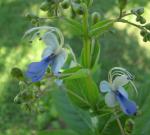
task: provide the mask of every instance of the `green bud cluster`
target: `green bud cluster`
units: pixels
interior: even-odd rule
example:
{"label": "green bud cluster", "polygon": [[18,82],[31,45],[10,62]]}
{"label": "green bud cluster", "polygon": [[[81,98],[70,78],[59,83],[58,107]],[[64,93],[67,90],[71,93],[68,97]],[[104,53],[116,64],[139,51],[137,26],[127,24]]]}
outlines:
{"label": "green bud cluster", "polygon": [[34,25],[38,25],[39,23],[39,17],[31,13],[29,13],[25,15],[26,18],[30,21],[32,21],[30,22]]}
{"label": "green bud cluster", "polygon": [[40,8],[42,11],[47,12],[48,16],[51,16],[56,15],[56,17],[59,10],[60,6],[60,5],[65,9],[69,7],[69,3],[68,5],[69,0],[46,0],[41,4]]}
{"label": "green bud cluster", "polygon": [[150,23],[149,23],[144,26],[147,30],[149,30],[150,32]]}
{"label": "green bud cluster", "polygon": [[142,7],[138,7],[131,10],[132,15],[133,13],[136,17],[136,21],[140,23],[141,24],[145,24],[146,23],[146,19],[141,15],[144,13],[144,8]]}
{"label": "green bud cluster", "polygon": [[149,32],[146,30],[141,30],[141,32],[140,33],[143,38],[143,41],[146,42],[150,41],[150,32]]}
{"label": "green bud cluster", "polygon": [[83,15],[85,12],[85,10],[83,6],[81,5],[83,4],[77,3],[72,3],[72,11],[73,11],[75,15]]}
{"label": "green bud cluster", "polygon": [[145,18],[141,16],[137,16],[136,19],[136,21],[142,23],[140,24],[145,24],[146,23],[146,19]]}
{"label": "green bud cluster", "polygon": [[34,99],[34,95],[32,91],[24,90],[22,91],[14,98],[14,102],[18,104],[29,102]]}

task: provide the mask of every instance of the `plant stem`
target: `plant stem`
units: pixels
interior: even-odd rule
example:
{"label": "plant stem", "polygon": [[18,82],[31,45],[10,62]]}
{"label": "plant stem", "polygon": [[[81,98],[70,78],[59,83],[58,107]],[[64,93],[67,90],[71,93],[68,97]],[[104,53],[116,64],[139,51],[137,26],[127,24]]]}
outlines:
{"label": "plant stem", "polygon": [[121,135],[125,135],[124,129],[123,128],[121,124],[121,122],[119,118],[120,117],[118,117],[116,112],[114,112],[114,114],[116,118],[117,122],[121,132]]}
{"label": "plant stem", "polygon": [[90,54],[91,49],[89,36],[88,35],[88,10],[86,5],[84,3],[83,5],[85,12],[83,16],[83,34],[84,32],[83,37],[83,58],[84,62],[83,63],[86,68],[89,68],[90,67],[90,63],[91,59]]}
{"label": "plant stem", "polygon": [[136,27],[140,29],[145,29],[143,27],[134,23],[128,21],[124,19],[119,19],[115,22],[118,22],[127,23]]}

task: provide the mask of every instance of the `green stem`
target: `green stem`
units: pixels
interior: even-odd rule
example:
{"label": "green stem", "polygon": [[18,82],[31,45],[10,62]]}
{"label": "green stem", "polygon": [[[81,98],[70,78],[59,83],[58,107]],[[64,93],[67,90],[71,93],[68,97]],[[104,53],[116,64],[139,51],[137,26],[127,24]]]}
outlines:
{"label": "green stem", "polygon": [[128,21],[124,19],[119,19],[115,22],[120,22],[129,24],[134,26],[140,29],[145,29],[143,27],[134,23]]}
{"label": "green stem", "polygon": [[116,112],[114,112],[115,118],[116,116],[117,123],[120,129],[121,133],[121,135],[125,135],[125,133],[120,120],[119,117],[118,117]]}
{"label": "green stem", "polygon": [[83,58],[84,62],[83,63],[86,68],[89,68],[90,66],[91,59],[90,54],[91,49],[89,36],[88,35],[88,10],[86,4],[83,4],[83,5],[85,12],[83,16],[83,27],[82,25],[83,29],[83,34],[84,32],[83,37]]}

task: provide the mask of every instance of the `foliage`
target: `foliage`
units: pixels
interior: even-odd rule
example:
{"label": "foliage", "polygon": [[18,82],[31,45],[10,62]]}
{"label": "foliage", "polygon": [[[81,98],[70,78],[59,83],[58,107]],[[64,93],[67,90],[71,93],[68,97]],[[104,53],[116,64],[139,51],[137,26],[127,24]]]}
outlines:
{"label": "foliage", "polygon": [[[49,80],[46,79],[51,77],[51,81],[56,81],[56,83],[58,79],[64,80],[64,84],[66,87],[67,93],[66,93],[69,97],[69,101],[76,110],[78,112],[79,112],[77,108],[79,107],[90,115],[92,122],[92,124],[90,128],[93,128],[93,134],[99,134],[99,129],[101,128],[97,125],[99,124],[94,124],[97,120],[97,115],[103,115],[108,112],[109,113],[105,115],[112,118],[109,121],[106,125],[106,127],[108,123],[109,126],[114,124],[116,117],[114,117],[113,110],[108,108],[105,104],[103,98],[104,100],[103,95],[102,96],[99,92],[98,87],[95,81],[98,82],[98,80],[92,76],[94,76],[93,73],[94,68],[97,68],[97,64],[99,56],[99,51],[93,47],[93,49],[88,46],[89,43],[93,45],[94,46],[96,42],[99,49],[101,47],[100,46],[97,40],[98,40],[99,36],[103,37],[103,32],[105,32],[113,25],[108,23],[108,25],[102,24],[102,26],[96,26],[93,29],[94,32],[91,35],[92,25],[96,25],[91,23],[90,26],[89,31],[87,31],[83,27],[83,31],[81,32],[81,36],[85,37],[83,38],[88,39],[87,35],[84,33],[89,32],[89,36],[92,37],[93,41],[91,43],[91,38],[87,43],[84,39],[83,43],[87,45],[87,46],[84,45],[81,57],[81,63],[79,59],[80,58],[76,58],[80,64],[79,65],[80,69],[78,70],[71,70],[71,72],[67,71],[71,69],[67,66],[71,64],[67,63],[65,64],[67,64],[62,72],[62,76],[56,76],[52,74],[51,69],[48,68],[47,71],[45,78],[40,82],[35,83],[31,83],[27,78],[22,78],[23,75],[21,73],[21,79],[19,78],[18,78],[21,82],[25,83],[25,87],[20,86],[23,88],[17,96],[18,96],[24,100],[21,101],[22,105],[27,105],[27,106],[30,110],[34,109],[29,106],[36,106],[36,109],[40,108],[35,105],[39,102],[39,95],[43,100],[44,98],[43,93],[41,93],[41,90],[46,90],[50,88],[54,89],[54,87],[48,84]],[[87,101],[91,105],[87,106],[81,105],[81,103],[76,99],[76,95],[81,96],[84,100],[82,101]],[[78,17],[78,13],[82,19],[84,9],[84,5],[83,3],[83,8],[77,6],[77,19]],[[146,31],[146,35],[148,35],[148,29],[147,24],[143,26],[139,25],[133,25],[141,29],[142,30]],[[74,124],[73,125],[78,123],[71,120],[70,119],[67,123],[67,117],[62,116],[60,115],[64,120],[68,127],[73,124],[68,124],[68,122],[74,122]],[[121,119],[122,123],[126,123],[125,122],[127,118],[122,117],[122,113],[120,117],[120,109],[117,106],[117,110],[119,109],[119,112],[117,111],[117,116],[118,114]],[[41,18],[40,17],[36,17],[35,25],[39,25],[41,22],[40,23]],[[124,23],[128,23],[133,24],[125,20],[116,20]],[[89,48],[90,48],[91,52],[93,51],[94,57],[93,55],[89,55],[89,51],[88,53]],[[76,24],[72,24],[68,21],[67,21],[69,25],[71,25],[77,28]],[[98,120],[98,123],[99,121],[101,125],[105,120]],[[87,6],[91,6],[91,2],[87,2]],[[103,134],[107,134],[108,130],[104,130]],[[56,94],[52,94],[50,98],[50,99],[56,96],[54,95]],[[119,129],[118,128],[114,130],[117,134]],[[147,39],[148,42],[148,40],[147,36],[143,35],[145,39]],[[82,28],[81,24],[79,27],[81,27],[77,30],[82,29]],[[83,22],[85,21],[86,17],[86,15],[84,19],[83,17]],[[83,115],[86,120],[88,120],[85,115]],[[137,120],[138,121],[136,117],[135,118],[135,124]],[[53,12],[56,17],[57,13]],[[28,92],[25,94],[21,94],[25,92],[23,91]],[[103,108],[104,109],[108,110],[103,112]],[[114,24],[114,20],[108,20],[113,22]],[[133,132],[134,134],[135,130],[135,128],[134,127]],[[74,129],[77,133],[77,129],[71,128]],[[61,109],[63,110],[66,106],[65,106]],[[59,106],[57,103],[56,108]],[[75,91],[79,90],[79,93]],[[22,95],[26,96],[22,98]],[[95,119],[93,120],[93,114]],[[61,131],[57,131],[55,132],[60,132],[61,134]],[[66,113],[68,112],[64,111],[66,115]],[[136,125],[135,127],[139,125],[134,124]],[[62,131],[65,132],[69,132],[67,131]],[[93,91],[91,90],[89,89],[93,89]],[[74,92],[71,94],[69,93]],[[66,10],[66,5],[65,8]],[[96,53],[94,52],[97,51]],[[76,60],[75,63],[77,62]],[[62,89],[64,88],[59,88]]]}

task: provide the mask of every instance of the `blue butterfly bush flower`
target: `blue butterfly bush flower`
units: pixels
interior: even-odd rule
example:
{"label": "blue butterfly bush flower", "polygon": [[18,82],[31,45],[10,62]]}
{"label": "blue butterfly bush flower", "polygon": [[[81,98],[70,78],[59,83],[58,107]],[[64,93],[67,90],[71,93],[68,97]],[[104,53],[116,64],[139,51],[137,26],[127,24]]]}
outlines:
{"label": "blue butterfly bush flower", "polygon": [[132,81],[132,77],[130,73],[124,69],[122,68],[113,68],[109,73],[109,82],[104,80],[100,82],[100,91],[103,93],[108,93],[105,96],[105,102],[108,107],[115,107],[118,103],[120,106],[120,107],[125,114],[128,115],[135,115],[137,111],[137,107],[135,102],[129,99],[128,94],[124,88],[123,86],[127,85],[128,83],[132,83],[131,84],[136,91],[137,92],[136,88]]}
{"label": "blue butterfly bush flower", "polygon": [[[41,30],[45,29],[48,30],[41,38],[44,43],[46,46],[42,54],[42,58],[41,61],[37,62],[34,62],[29,65],[27,70],[26,75],[32,82],[36,82],[41,80],[43,78],[48,67],[50,66],[52,71],[56,76],[59,75],[60,70],[63,66],[65,62],[67,57],[67,53],[65,49],[65,48],[62,47],[63,45],[64,40],[62,35],[60,31],[56,28],[45,26],[41,26],[43,27],[39,27],[33,28],[25,33],[25,35],[26,35],[36,30]],[[59,35],[60,39],[60,44],[56,34],[57,33]],[[35,38],[35,34],[37,34],[37,32],[33,35],[32,40],[34,36]]]}

